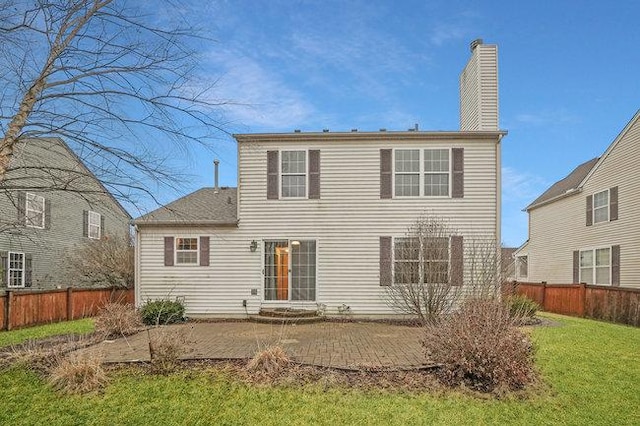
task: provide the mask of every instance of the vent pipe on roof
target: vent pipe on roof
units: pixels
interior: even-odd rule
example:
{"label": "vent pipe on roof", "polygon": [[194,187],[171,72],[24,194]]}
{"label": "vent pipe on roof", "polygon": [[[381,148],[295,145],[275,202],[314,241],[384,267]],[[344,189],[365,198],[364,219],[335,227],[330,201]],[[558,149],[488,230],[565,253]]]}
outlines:
{"label": "vent pipe on roof", "polygon": [[219,160],[215,158],[214,163],[214,193],[218,193],[219,191]]}

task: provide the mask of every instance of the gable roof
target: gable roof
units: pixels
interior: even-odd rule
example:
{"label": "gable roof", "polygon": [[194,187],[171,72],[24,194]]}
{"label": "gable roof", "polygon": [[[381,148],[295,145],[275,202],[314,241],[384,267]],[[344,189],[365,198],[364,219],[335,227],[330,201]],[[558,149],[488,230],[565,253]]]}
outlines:
{"label": "gable roof", "polygon": [[525,210],[529,210],[533,208],[551,201],[570,193],[576,190],[580,185],[599,160],[599,156],[577,166],[568,176],[556,182],[534,201],[527,206]]}
{"label": "gable roof", "polygon": [[196,191],[142,216],[134,220],[134,224],[144,226],[176,225],[180,226],[205,225],[222,226],[237,225],[237,188],[222,187],[218,189],[207,187]]}

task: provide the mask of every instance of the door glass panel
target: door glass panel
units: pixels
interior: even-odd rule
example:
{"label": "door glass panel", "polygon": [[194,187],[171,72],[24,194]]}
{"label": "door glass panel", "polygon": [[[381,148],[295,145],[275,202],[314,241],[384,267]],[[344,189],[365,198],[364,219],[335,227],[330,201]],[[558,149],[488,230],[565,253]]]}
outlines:
{"label": "door glass panel", "polygon": [[314,301],[316,296],[315,294],[316,284],[316,242],[312,240],[307,241],[292,241],[291,246],[292,265],[291,276],[291,300],[302,301]]}
{"label": "door glass panel", "polygon": [[289,284],[288,266],[289,262],[289,254],[288,241],[265,241],[265,258],[264,262],[265,268],[264,274],[265,276],[265,286],[264,290],[265,300],[288,300]]}

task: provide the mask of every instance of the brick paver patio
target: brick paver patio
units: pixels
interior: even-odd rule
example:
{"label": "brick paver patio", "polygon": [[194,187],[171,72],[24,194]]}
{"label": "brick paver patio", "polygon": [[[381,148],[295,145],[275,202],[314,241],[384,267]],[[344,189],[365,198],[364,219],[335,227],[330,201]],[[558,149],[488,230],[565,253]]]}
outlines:
{"label": "brick paver patio", "polygon": [[[327,322],[296,325],[292,324],[282,325],[263,324],[247,322],[216,322],[214,323],[193,323],[170,326],[178,329],[187,339],[187,353],[181,358],[188,359],[244,359],[252,357],[258,349],[278,344],[297,362],[314,365],[342,368],[413,368],[428,365],[421,346],[422,332],[419,328],[377,323],[357,322],[347,322],[343,323]],[[136,335],[111,341],[105,341],[86,350],[99,352],[104,358],[105,362],[149,361],[148,336],[146,331]],[[158,332],[152,328],[151,333]]]}

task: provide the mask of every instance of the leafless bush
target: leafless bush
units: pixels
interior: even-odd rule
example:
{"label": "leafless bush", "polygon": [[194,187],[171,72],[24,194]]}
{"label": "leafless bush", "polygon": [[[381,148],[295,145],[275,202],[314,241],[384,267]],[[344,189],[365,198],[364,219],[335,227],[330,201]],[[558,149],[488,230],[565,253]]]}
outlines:
{"label": "leafless bush", "polygon": [[99,311],[97,316],[94,321],[96,332],[103,334],[106,337],[117,337],[131,335],[141,330],[143,326],[140,315],[133,305],[117,303],[112,302],[107,304]]}
{"label": "leafless bush", "polygon": [[151,330],[147,330],[149,341],[149,348],[151,365],[157,372],[166,373],[174,370],[179,363],[181,356],[186,353],[186,349],[187,337],[184,333],[182,328],[168,327],[158,327]]}
{"label": "leafless bush", "polygon": [[507,306],[494,299],[472,299],[462,304],[459,310],[444,318],[439,323],[427,325],[425,329],[425,339],[423,343],[428,358],[443,365],[437,374],[445,384],[454,386],[463,384],[477,390],[488,392],[498,389],[515,390],[521,389],[534,380],[533,356],[533,348],[527,337],[516,326]]}
{"label": "leafless bush", "polygon": [[70,252],[65,258],[65,267],[70,281],[92,286],[132,288],[134,283],[134,252],[130,235],[117,235],[115,236],[106,236],[99,240],[89,241]]}
{"label": "leafless bush", "polygon": [[393,246],[394,257],[393,274],[393,283],[386,289],[386,302],[397,311],[417,318],[423,323],[435,323],[441,315],[451,311],[459,298],[461,287],[453,279],[462,275],[462,262],[456,262],[450,251],[450,238],[456,232],[449,227],[444,219],[431,216],[421,216],[409,228],[404,237],[395,239]]}
{"label": "leafless bush", "polygon": [[49,374],[49,383],[57,390],[69,394],[84,394],[96,391],[104,387],[108,382],[107,376],[101,365],[101,360],[96,355],[74,355],[60,358]]}
{"label": "leafless bush", "polygon": [[264,374],[268,376],[276,376],[285,370],[290,365],[291,360],[281,346],[272,346],[265,349],[258,351],[251,360],[247,363],[247,371],[255,373]]}

